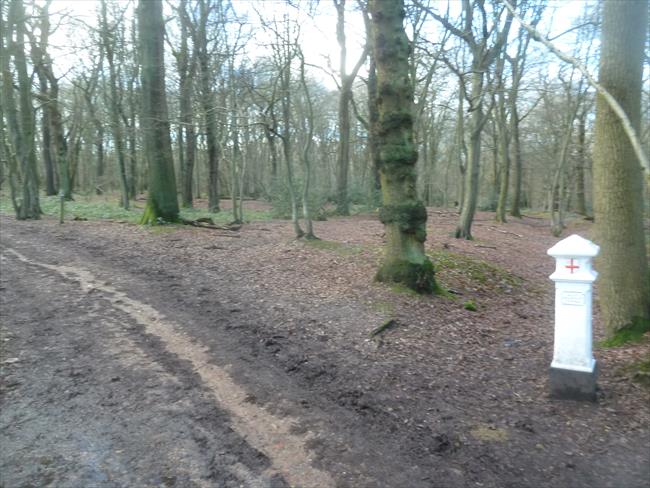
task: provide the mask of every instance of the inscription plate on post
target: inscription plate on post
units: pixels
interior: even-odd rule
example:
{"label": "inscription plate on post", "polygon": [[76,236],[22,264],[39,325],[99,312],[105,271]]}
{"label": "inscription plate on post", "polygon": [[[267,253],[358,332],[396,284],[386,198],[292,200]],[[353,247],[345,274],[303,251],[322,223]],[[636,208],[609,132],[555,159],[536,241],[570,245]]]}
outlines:
{"label": "inscription plate on post", "polygon": [[561,301],[563,305],[581,306],[585,305],[585,295],[583,292],[573,291],[563,291],[561,295]]}

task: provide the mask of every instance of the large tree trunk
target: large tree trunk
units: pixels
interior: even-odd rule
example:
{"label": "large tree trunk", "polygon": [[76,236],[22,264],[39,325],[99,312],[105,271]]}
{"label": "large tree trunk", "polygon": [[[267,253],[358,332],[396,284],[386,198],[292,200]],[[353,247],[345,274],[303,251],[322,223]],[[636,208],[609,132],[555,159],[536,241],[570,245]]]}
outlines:
{"label": "large tree trunk", "polygon": [[[31,90],[31,78],[28,73],[25,52],[26,18],[22,0],[12,0],[9,6],[6,25],[0,18],[0,36],[6,43],[6,49],[0,44],[2,67],[2,100],[13,149],[15,156],[10,155],[9,159],[15,158],[18,164],[9,163],[14,168],[10,170],[10,183],[11,195],[17,219],[40,219],[41,212],[38,189],[37,159],[35,149],[35,121]],[[13,56],[19,91],[18,104],[14,96],[13,78],[9,65],[11,56]]]}
{"label": "large tree trunk", "polygon": [[413,138],[413,85],[409,75],[409,42],[403,26],[405,13],[403,0],[370,0],[369,7],[372,19],[372,41],[377,71],[377,104],[379,115],[377,130],[383,202],[379,218],[385,226],[387,240],[384,260],[376,276],[378,281],[399,283],[421,293],[430,293],[436,290],[433,265],[424,252],[427,214],[424,205],[418,200],[416,192],[417,176],[415,170],[417,154]]}
{"label": "large tree trunk", "polygon": [[[600,94],[597,99],[593,169],[594,181],[594,209],[597,241],[602,250],[596,266],[600,274],[598,289],[602,320],[609,336],[636,320],[650,319],[650,284],[643,223],[643,179],[641,167],[619,119]],[[644,47],[648,22],[648,0],[605,0],[604,5],[599,82],[618,101],[638,131],[640,120],[640,104]]]}
{"label": "large tree trunk", "polygon": [[165,90],[164,52],[163,47],[164,27],[161,0],[140,0],[138,7],[139,44],[141,65],[142,109],[141,121],[144,131],[145,153],[149,169],[149,194],[146,208],[141,223],[156,224],[161,220],[165,222],[176,222],[179,218],[179,210],[177,196]]}

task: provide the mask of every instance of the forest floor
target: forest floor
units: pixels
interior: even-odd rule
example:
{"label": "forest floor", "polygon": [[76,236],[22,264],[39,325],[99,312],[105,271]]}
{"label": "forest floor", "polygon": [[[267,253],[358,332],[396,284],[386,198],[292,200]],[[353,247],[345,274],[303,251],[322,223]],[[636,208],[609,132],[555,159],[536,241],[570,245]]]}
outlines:
{"label": "forest floor", "polygon": [[[320,242],[295,241],[288,221],[253,222],[232,233],[184,226],[145,227],[117,221],[19,222],[7,215],[0,216],[1,275],[0,484],[3,488],[47,486],[66,487],[372,487],[625,488],[650,487],[650,390],[634,381],[625,368],[650,355],[650,341],[613,349],[595,348],[600,373],[597,403],[550,400],[547,385],[553,338],[553,260],[545,253],[555,242],[544,219],[528,217],[503,225],[494,223],[492,213],[477,213],[473,242],[450,238],[458,216],[453,211],[429,209],[427,250],[438,267],[438,281],[453,294],[423,297],[372,281],[381,256],[383,227],[372,214],[314,223]],[[565,232],[591,236],[591,223],[576,219]],[[371,331],[390,320],[395,324],[371,339]],[[595,341],[602,339],[602,327],[595,316]]]}

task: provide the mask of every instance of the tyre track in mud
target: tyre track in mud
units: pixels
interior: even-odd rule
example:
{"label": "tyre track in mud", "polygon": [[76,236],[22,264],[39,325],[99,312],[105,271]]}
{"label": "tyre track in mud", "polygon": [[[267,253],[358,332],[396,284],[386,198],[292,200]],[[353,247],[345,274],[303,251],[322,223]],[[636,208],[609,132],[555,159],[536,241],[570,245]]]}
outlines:
{"label": "tyre track in mud", "polygon": [[[309,433],[302,435],[292,434],[293,420],[288,417],[278,417],[268,412],[263,408],[248,401],[249,394],[231,378],[227,371],[211,363],[206,348],[195,343],[174,324],[170,322],[155,309],[149,305],[131,298],[125,293],[99,280],[89,271],[78,267],[54,265],[33,260],[12,249],[3,249],[3,266],[9,266],[8,260],[18,260],[21,264],[47,270],[77,284],[81,293],[95,302],[98,294],[106,306],[100,306],[102,318],[105,325],[114,331],[113,341],[117,339],[120,331],[115,332],[120,323],[116,320],[108,320],[105,316],[114,314],[112,309],[119,311],[134,323],[142,328],[142,332],[156,338],[164,354],[174,356],[181,361],[187,362],[200,381],[211,393],[217,406],[227,412],[233,429],[249,445],[269,460],[270,465],[260,474],[253,473],[241,462],[234,463],[229,470],[248,486],[254,487],[282,486],[281,480],[286,480],[289,486],[308,487],[324,487],[334,486],[334,482],[330,475],[312,466],[312,454],[305,445],[311,440]],[[119,356],[134,361],[138,356],[147,355],[133,342],[121,336],[120,340],[123,353]],[[149,358],[149,362],[155,364],[156,359]],[[214,486],[201,482],[199,486]],[[63,286],[57,283],[55,287]]]}
{"label": "tyre track in mud", "polygon": [[[147,256],[145,246],[121,249],[118,233],[105,241],[96,240],[80,226],[65,228],[47,225],[4,222],[0,242],[6,248],[18,249],[27,258],[54,266],[61,265],[91,271],[100,283],[127,294],[137,302],[148,304],[175,324],[186,340],[210,348],[202,358],[223,369],[247,392],[244,402],[259,406],[277,418],[288,417],[289,433],[302,439],[313,468],[329,475],[336,487],[375,488],[406,486],[413,488],[464,487],[460,470],[444,465],[439,454],[419,449],[410,432],[396,432],[393,418],[387,427],[384,418],[347,393],[354,394],[358,379],[349,385],[328,357],[327,348],[320,352],[300,350],[301,342],[292,342],[293,338],[277,338],[265,325],[282,319],[255,300],[248,303],[251,294],[239,296],[238,283],[225,293],[222,283],[209,285],[216,268],[203,270],[194,263],[174,262],[161,266],[167,256]],[[282,479],[291,487],[291,477],[282,472]],[[333,312],[351,314],[354,310],[340,309]],[[262,471],[274,472],[270,462]],[[188,280],[196,280],[190,289],[186,289]],[[226,281],[229,270],[218,276]],[[318,488],[327,485],[294,485]],[[331,383],[323,390],[322,379]],[[150,353],[160,362],[157,350]],[[102,292],[87,288],[91,295]],[[439,446],[434,438],[428,445]],[[322,368],[332,366],[333,374]],[[438,485],[436,480],[445,480],[445,485]],[[140,336],[148,335],[141,326]],[[205,295],[208,289],[217,295]],[[217,483],[210,486],[230,486]]]}

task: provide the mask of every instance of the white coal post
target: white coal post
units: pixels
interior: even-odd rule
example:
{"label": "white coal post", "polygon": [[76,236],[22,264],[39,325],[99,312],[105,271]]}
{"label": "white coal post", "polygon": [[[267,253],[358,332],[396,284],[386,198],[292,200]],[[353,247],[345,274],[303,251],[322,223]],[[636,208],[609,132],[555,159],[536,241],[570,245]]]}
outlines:
{"label": "white coal post", "polygon": [[592,353],[592,286],[597,277],[597,272],[592,269],[592,260],[599,252],[600,247],[588,240],[574,234],[558,243],[548,250],[548,254],[556,259],[556,270],[549,278],[555,282],[555,324],[553,360],[550,369],[550,388],[552,397],[558,398],[595,401],[596,397],[596,362]]}

